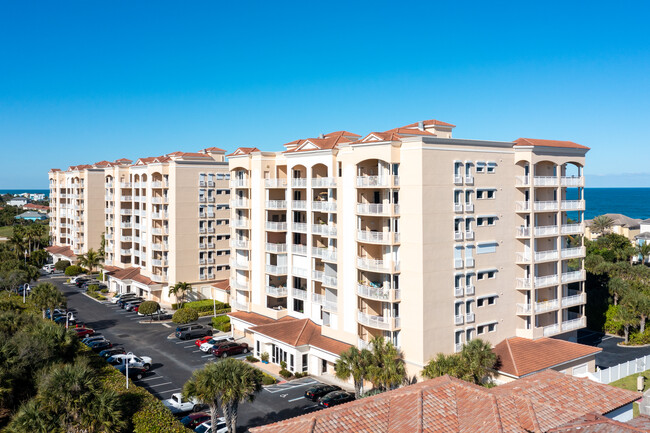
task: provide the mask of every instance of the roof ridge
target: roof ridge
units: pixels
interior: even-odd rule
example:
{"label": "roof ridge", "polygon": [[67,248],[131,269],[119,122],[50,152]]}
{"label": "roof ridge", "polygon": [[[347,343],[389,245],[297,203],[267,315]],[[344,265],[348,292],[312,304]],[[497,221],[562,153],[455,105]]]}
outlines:
{"label": "roof ridge", "polygon": [[516,375],[518,376],[520,375],[519,372],[514,356],[512,352],[512,349],[510,345],[510,339],[506,339],[506,343],[508,350],[509,356],[510,354],[511,361],[514,367]]}
{"label": "roof ridge", "polygon": [[496,396],[493,394],[491,394],[491,397],[493,405],[493,413],[495,417],[496,424],[497,430],[498,432],[503,433],[503,424],[501,420],[500,411],[498,406],[498,402]]}
{"label": "roof ridge", "polygon": [[528,397],[520,397],[523,398],[528,409],[530,413],[529,414],[533,423],[533,427],[538,431],[541,431],[541,427],[537,418],[537,415],[533,405],[532,400]]}
{"label": "roof ridge", "polygon": [[302,328],[298,333],[295,341],[294,346],[297,346],[300,339],[310,319],[305,318],[304,321]]}

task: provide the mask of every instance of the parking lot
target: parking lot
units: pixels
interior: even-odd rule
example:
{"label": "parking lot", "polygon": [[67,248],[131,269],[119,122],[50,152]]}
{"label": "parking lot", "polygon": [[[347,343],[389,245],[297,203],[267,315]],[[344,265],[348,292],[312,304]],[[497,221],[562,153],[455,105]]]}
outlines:
{"label": "parking lot", "polygon": [[[192,340],[180,341],[172,336],[176,325],[169,323],[138,323],[148,318],[124,310],[108,301],[98,301],[85,295],[74,285],[65,283],[66,278],[61,276],[42,277],[42,281],[50,281],[59,287],[68,299],[68,307],[76,310],[77,320],[109,339],[112,343],[140,356],[148,356],[152,358],[152,367],[142,380],[135,382],[160,399],[168,399],[174,392],[180,392],[185,381],[189,379],[193,371],[211,362],[219,362],[213,355],[201,352]],[[307,377],[284,384],[278,384],[265,387],[263,391],[257,394],[254,402],[241,404],[238,417],[238,431],[245,431],[250,427],[262,425],[301,415],[319,409],[316,404],[301,397],[309,386],[318,382],[312,378]],[[246,357],[242,354],[232,357],[241,359]],[[207,317],[202,323],[210,323]]]}
{"label": "parking lot", "polygon": [[631,348],[618,346],[618,343],[623,342],[624,338],[608,335],[587,329],[578,330],[578,342],[582,344],[598,347],[604,349],[596,355],[596,364],[600,369],[604,369],[642,357],[650,354],[650,347],[645,347]]}

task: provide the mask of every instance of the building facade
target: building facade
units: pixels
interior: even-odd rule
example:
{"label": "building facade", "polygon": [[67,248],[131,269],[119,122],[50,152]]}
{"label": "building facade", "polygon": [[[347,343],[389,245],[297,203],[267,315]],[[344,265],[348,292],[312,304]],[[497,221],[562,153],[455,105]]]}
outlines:
{"label": "building facade", "polygon": [[[285,144],[285,152],[265,152],[255,148],[240,148],[228,156],[231,176],[231,296],[233,308],[278,320],[286,316],[310,320],[320,326],[323,337],[365,348],[374,336],[383,336],[401,348],[410,372],[417,372],[438,352],[452,353],[477,336],[494,344],[513,335],[533,339],[544,336],[574,337],[576,330],[584,326],[584,248],[576,236],[584,232],[583,170],[587,148],[571,142],[525,139],[508,142],[452,139],[454,125],[433,120],[362,136],[342,131]],[[251,325],[232,315],[235,332],[247,332]],[[319,367],[313,375],[332,370]],[[295,370],[304,369],[297,360]]]}

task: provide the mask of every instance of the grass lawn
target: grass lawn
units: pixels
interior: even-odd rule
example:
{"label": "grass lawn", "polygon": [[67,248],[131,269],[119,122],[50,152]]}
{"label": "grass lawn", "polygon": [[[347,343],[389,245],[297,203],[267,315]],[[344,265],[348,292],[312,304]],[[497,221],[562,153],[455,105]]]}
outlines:
{"label": "grass lawn", "polygon": [[[637,391],[636,387],[638,374],[633,374],[613,382],[610,385],[632,391]],[[650,370],[647,370],[639,374],[645,377],[644,388],[644,392],[650,388]],[[635,418],[639,415],[639,411],[638,404],[633,404],[633,412]]]}
{"label": "grass lawn", "polygon": [[0,237],[10,238],[13,234],[13,226],[3,226],[5,227],[0,227]]}

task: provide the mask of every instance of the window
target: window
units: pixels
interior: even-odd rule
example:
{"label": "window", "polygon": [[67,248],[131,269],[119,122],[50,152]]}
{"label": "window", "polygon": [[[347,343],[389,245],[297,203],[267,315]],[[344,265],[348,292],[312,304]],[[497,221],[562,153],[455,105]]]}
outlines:
{"label": "window", "polygon": [[494,199],[495,197],[496,190],[492,189],[478,189],[476,195],[477,199]]}
{"label": "window", "polygon": [[489,332],[495,332],[496,330],[496,323],[489,323],[491,324],[482,325],[477,327],[477,334],[481,335],[482,334]]}
{"label": "window", "polygon": [[497,216],[483,216],[481,217],[477,217],[477,226],[494,226],[496,223]]}
{"label": "window", "polygon": [[476,253],[476,254],[480,254],[495,253],[497,248],[498,243],[496,242],[488,242],[484,243],[481,243],[477,244]]}
{"label": "window", "polygon": [[476,164],[476,173],[484,173],[485,171],[485,162],[479,161],[477,161]]}
{"label": "window", "polygon": [[302,372],[307,372],[308,370],[308,354],[303,354],[302,357]]}
{"label": "window", "polygon": [[493,174],[494,172],[495,174],[496,162],[488,162],[487,165],[487,173]]}
{"label": "window", "polygon": [[256,341],[256,356],[260,356],[260,350],[261,352],[260,346],[260,342],[258,341]]}
{"label": "window", "polygon": [[495,278],[497,270],[487,270],[485,271],[479,271],[477,275],[477,279],[480,280],[491,279]]}
{"label": "window", "polygon": [[477,307],[482,307],[486,306],[493,305],[496,303],[497,295],[492,295],[483,297],[477,299]]}

